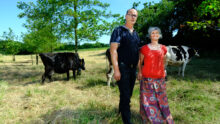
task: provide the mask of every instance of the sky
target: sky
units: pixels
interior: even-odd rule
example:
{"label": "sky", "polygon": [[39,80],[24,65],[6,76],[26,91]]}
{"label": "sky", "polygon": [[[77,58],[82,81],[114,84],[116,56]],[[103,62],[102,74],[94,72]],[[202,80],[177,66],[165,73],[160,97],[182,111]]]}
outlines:
{"label": "sky", "polygon": [[[26,22],[24,18],[20,19],[19,17],[18,19],[18,14],[22,12],[22,11],[17,8],[17,2],[21,1],[26,2],[33,2],[37,0],[0,0],[0,18],[1,16],[0,23],[0,39],[3,34],[4,31],[9,32],[9,28],[11,28],[15,34],[16,35],[18,36],[18,39],[15,40],[23,41],[22,40],[20,36],[21,36],[22,32],[25,33],[27,32],[26,28],[23,27],[23,24]],[[142,9],[143,7],[143,3],[148,2],[152,2],[157,3],[161,0],[99,0],[102,2],[109,3],[110,5],[108,9],[110,11],[115,14],[117,13],[123,15],[124,15],[129,8],[131,8],[134,2],[141,2],[138,9]],[[98,41],[102,43],[109,43],[110,37],[111,36],[102,36]]]}

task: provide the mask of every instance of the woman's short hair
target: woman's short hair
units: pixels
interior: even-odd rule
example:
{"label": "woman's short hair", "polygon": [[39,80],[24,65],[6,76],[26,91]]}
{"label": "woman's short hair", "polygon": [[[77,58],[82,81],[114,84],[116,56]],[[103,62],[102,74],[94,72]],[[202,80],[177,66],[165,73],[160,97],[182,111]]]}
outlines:
{"label": "woman's short hair", "polygon": [[147,35],[150,39],[150,35],[153,31],[157,30],[159,33],[159,37],[161,40],[162,36],[161,29],[158,27],[149,27],[148,31],[148,35]]}

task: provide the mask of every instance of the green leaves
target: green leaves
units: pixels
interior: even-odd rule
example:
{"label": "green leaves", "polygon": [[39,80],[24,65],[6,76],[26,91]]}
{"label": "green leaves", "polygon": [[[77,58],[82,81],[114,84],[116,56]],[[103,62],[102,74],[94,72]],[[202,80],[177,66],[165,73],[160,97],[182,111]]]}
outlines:
{"label": "green leaves", "polygon": [[193,28],[193,30],[196,30],[203,29],[203,30],[207,28],[207,27],[211,27],[215,22],[211,20],[205,20],[202,22],[192,21],[194,22],[187,21],[187,25]]}
{"label": "green leaves", "polygon": [[171,16],[174,9],[174,5],[173,2],[167,1],[168,0],[164,0],[159,3],[153,4],[149,2],[144,3],[144,7],[143,9],[139,11],[139,16],[137,22],[136,29],[137,27],[138,32],[140,32],[139,34],[143,40],[147,40],[148,38],[145,36],[149,33],[147,31],[150,26],[157,26],[161,28],[166,37],[165,38],[170,36],[167,34],[171,34],[172,32],[172,28],[169,27],[172,25],[172,21],[173,21],[171,17],[169,16]]}
{"label": "green leaves", "polygon": [[197,17],[198,15],[197,20],[189,21],[187,22],[188,26],[192,27],[194,31],[195,30],[202,30],[206,31],[208,27],[209,28],[215,29],[215,27],[219,27],[219,23],[220,9],[220,1],[216,0],[204,0],[196,9]]}
{"label": "green leaves", "polygon": [[21,43],[14,40],[18,39],[17,38],[17,36],[16,36],[11,28],[9,28],[9,32],[3,32],[2,38],[3,36],[4,40],[4,43],[0,44],[2,45],[1,48],[6,54],[12,54],[14,55],[18,53],[21,48]]}
{"label": "green leaves", "polygon": [[[39,34],[38,38],[46,40],[45,42],[52,42],[52,41],[49,35],[53,35],[56,40],[66,39],[71,40],[75,40],[76,50],[77,51],[77,43],[84,40],[89,41],[96,41],[101,35],[105,34],[109,34],[111,30],[110,29],[115,26],[116,23],[107,22],[105,19],[108,18],[118,18],[120,15],[115,15],[108,12],[106,10],[109,5],[108,3],[104,3],[98,0],[36,0],[36,4],[30,3],[19,2],[17,7],[25,12],[19,14],[19,18],[27,17],[27,22],[26,26],[31,33],[35,33],[45,29],[46,28],[50,29],[47,33],[49,38],[47,39],[43,32]],[[37,43],[37,40],[33,41]]]}

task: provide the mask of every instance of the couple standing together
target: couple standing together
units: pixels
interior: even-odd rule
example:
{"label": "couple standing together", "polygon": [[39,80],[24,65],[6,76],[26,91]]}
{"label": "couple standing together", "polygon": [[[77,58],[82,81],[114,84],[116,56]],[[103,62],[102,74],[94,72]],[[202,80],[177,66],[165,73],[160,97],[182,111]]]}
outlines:
{"label": "couple standing together", "polygon": [[140,114],[144,124],[148,123],[157,124],[166,123],[170,124],[174,124],[172,116],[170,112],[166,92],[166,88],[164,66],[165,57],[167,50],[164,45],[158,43],[158,40],[162,37],[161,30],[157,27],[150,27],[148,31],[151,43],[145,45],[140,48],[140,39],[137,33],[133,28],[138,16],[137,10],[133,9],[128,9],[125,17],[126,21],[125,26],[120,26],[115,28],[111,36],[110,43],[110,47],[111,59],[113,64],[114,72],[114,78],[117,82],[119,88],[120,94],[119,109],[119,113],[121,113],[122,119],[124,124],[132,124],[130,120],[131,118],[130,105],[130,101],[135,83],[136,77],[136,69],[138,65],[138,73],[137,77],[140,82]]}

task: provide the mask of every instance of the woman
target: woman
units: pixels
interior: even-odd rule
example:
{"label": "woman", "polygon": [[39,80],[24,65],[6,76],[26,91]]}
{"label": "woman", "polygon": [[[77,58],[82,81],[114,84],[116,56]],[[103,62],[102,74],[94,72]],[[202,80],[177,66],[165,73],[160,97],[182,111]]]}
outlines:
{"label": "woman", "polygon": [[138,75],[138,79],[141,80],[140,83],[140,113],[144,123],[147,123],[147,120],[154,124],[159,124],[163,123],[174,124],[169,108],[167,98],[166,92],[165,73],[164,69],[165,57],[167,51],[166,46],[163,45],[158,43],[159,39],[162,38],[161,30],[157,27],[150,27],[148,31],[149,35],[150,40],[151,38],[151,43],[148,44],[143,46],[140,51],[140,58],[138,67],[139,69]]}

